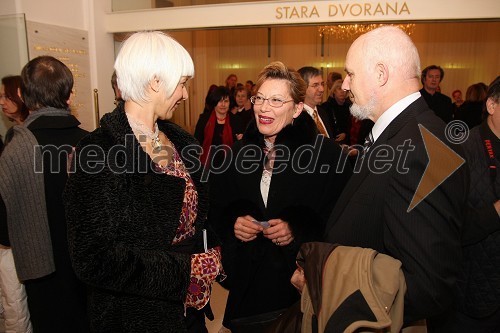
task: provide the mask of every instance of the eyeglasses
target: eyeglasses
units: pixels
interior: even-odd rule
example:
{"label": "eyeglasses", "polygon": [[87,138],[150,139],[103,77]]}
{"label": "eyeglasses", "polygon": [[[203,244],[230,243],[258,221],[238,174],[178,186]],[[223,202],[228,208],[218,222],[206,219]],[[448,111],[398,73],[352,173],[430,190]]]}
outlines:
{"label": "eyeglasses", "polygon": [[269,104],[271,107],[275,107],[277,108],[282,106],[286,103],[293,101],[293,99],[291,100],[285,100],[285,101],[281,99],[276,97],[264,98],[264,97],[260,95],[255,95],[257,96],[252,96],[250,99],[251,103],[255,105],[261,105],[267,100]]}
{"label": "eyeglasses", "polygon": [[314,89],[318,89],[320,87],[318,86],[324,87],[325,85],[325,83],[323,82],[319,83],[315,83],[311,85],[308,86],[311,87]]}

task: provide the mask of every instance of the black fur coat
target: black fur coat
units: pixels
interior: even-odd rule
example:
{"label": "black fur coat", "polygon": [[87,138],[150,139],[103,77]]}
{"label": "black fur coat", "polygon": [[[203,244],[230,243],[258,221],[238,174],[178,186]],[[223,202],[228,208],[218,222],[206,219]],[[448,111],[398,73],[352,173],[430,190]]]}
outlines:
{"label": "black fur coat", "polygon": [[[338,144],[331,140],[318,135],[315,123],[305,111],[290,125],[283,128],[276,138],[275,145],[279,158],[275,159],[272,177],[268,195],[267,207],[264,204],[260,189],[264,160],[262,149],[264,145],[264,137],[258,131],[255,120],[251,121],[243,138],[233,146],[232,162],[226,171],[218,175],[211,174],[211,207],[209,219],[215,225],[223,240],[223,264],[228,275],[226,285],[230,290],[225,314],[224,323],[229,326],[232,319],[251,316],[286,308],[298,300],[299,294],[291,284],[290,279],[295,268],[295,258],[301,244],[308,241],[319,240],[323,232],[325,222],[351,173],[350,165]],[[234,235],[234,224],[238,216],[250,215],[259,221],[280,218],[290,224],[295,240],[287,246],[278,246],[260,234],[255,240],[248,242],[240,242]],[[244,153],[250,158],[242,158]]]}
{"label": "black fur coat", "polygon": [[[196,223],[196,234],[181,246],[171,246],[179,224],[184,195],[185,183],[184,179],[153,171],[150,158],[142,149],[132,133],[122,106],[116,109],[101,119],[101,126],[82,140],[75,151],[76,167],[67,184],[65,195],[68,225],[69,248],[75,272],[89,287],[89,313],[92,330],[96,332],[186,332],[186,323],[183,304],[189,284],[191,267],[190,254],[204,251],[201,235],[208,209],[207,185],[200,181],[200,172],[191,168],[190,172],[198,193],[198,209]],[[172,141],[179,153],[188,145],[198,145],[193,137],[173,123],[158,121],[160,129]],[[193,166],[193,162],[182,157],[188,169]],[[209,234],[209,241],[215,237]]]}

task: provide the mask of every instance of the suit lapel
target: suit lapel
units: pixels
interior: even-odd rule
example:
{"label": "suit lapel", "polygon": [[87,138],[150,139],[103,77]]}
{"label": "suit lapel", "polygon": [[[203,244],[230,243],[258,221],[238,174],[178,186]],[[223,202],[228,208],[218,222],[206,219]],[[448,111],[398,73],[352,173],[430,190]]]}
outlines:
{"label": "suit lapel", "polygon": [[348,205],[351,199],[359,188],[370,174],[367,161],[369,160],[371,154],[377,146],[388,144],[393,137],[399,132],[410,119],[415,118],[418,111],[428,109],[422,97],[420,97],[399,114],[387,127],[377,139],[371,147],[364,159],[363,163],[359,172],[353,174],[343,191],[332,212],[325,230],[325,235],[328,235],[329,231],[340,217]]}
{"label": "suit lapel", "polygon": [[[346,185],[334,208],[328,221],[327,226],[325,230],[325,236],[344,211],[348,205],[350,200],[355,194],[359,187],[370,173],[366,163],[363,163],[360,171],[353,174]],[[368,152],[364,159],[369,157],[370,152]]]}
{"label": "suit lapel", "polygon": [[317,108],[319,117],[320,117],[329,136],[333,139],[335,138],[334,135],[335,135],[334,130],[331,125],[330,118],[328,114],[328,111],[318,105]]}

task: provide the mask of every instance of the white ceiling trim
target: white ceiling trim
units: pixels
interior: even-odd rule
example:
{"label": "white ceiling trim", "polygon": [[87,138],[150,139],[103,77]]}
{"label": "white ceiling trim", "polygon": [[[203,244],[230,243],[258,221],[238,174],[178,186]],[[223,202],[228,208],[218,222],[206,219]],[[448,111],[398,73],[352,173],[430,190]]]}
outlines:
{"label": "white ceiling trim", "polygon": [[106,15],[106,31],[111,33],[146,30],[164,30],[197,29],[233,27],[310,24],[326,24],[352,22],[385,22],[475,20],[500,20],[500,1],[496,0],[398,0],[376,1],[322,0],[318,1],[285,1],[253,2],[179,7],[110,13]]}

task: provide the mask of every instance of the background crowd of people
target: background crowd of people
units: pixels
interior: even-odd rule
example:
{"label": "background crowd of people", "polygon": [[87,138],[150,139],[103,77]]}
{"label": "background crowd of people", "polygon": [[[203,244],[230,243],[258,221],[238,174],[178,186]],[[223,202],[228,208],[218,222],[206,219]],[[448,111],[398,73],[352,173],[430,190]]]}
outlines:
{"label": "background crowd of people", "polygon": [[[278,61],[269,64],[253,79],[240,84],[235,74],[229,75],[223,85],[211,84],[193,136],[169,120],[188,96],[187,84],[195,75],[193,60],[181,44],[162,32],[136,32],[125,41],[116,58],[111,82],[115,95],[115,109],[103,116],[97,129],[88,134],[71,113],[73,77],[67,66],[51,56],[36,57],[25,65],[20,75],[2,78],[0,105],[5,115],[15,124],[7,133],[0,148],[0,290],[7,332],[207,332],[204,318],[214,319],[210,306],[211,285],[216,281],[229,290],[221,332],[285,332],[344,331],[348,325],[375,328],[388,322],[368,300],[368,296],[388,305],[394,331],[411,326],[433,332],[497,332],[500,328],[500,196],[500,180],[494,171],[500,166],[500,77],[488,85],[476,82],[467,89],[464,101],[460,90],[452,92],[453,100],[439,91],[445,71],[434,64],[421,70],[419,54],[410,37],[397,27],[385,26],[368,32],[354,41],[346,56],[344,80],[341,73],[329,72],[325,84],[321,70],[306,64],[297,71]],[[414,207],[409,207],[430,160],[420,127],[424,127],[465,161]],[[343,285],[342,270],[361,276],[372,262],[378,281],[394,281],[391,297],[357,291],[340,302],[332,297]],[[452,121],[461,121],[470,138],[461,145],[450,145],[444,128]],[[392,158],[392,164],[380,172],[380,159]]]}

